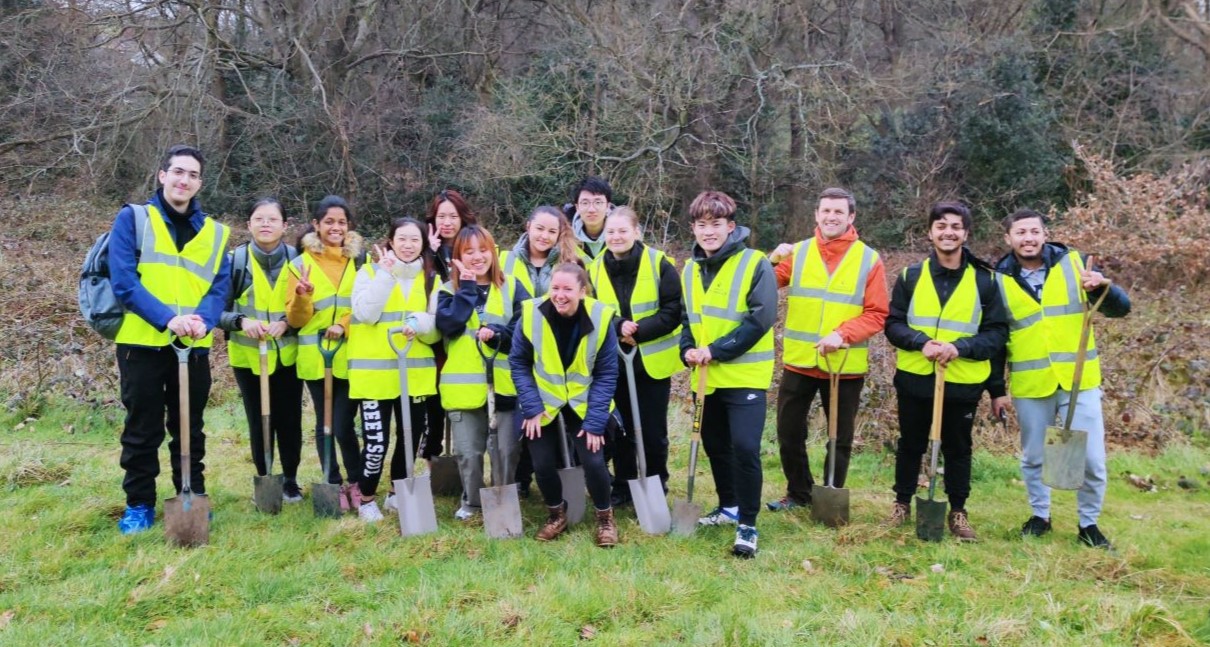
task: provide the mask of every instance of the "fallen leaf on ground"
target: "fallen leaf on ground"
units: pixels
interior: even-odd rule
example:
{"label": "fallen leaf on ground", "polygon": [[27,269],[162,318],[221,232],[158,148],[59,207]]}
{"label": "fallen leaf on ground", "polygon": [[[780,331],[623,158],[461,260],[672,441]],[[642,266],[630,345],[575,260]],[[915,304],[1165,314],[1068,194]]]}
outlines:
{"label": "fallen leaf on ground", "polygon": [[0,629],[7,627],[11,621],[15,616],[15,611],[11,610],[7,610],[0,615]]}
{"label": "fallen leaf on ground", "polygon": [[934,573],[941,573],[945,572],[945,568],[942,564],[936,563],[931,566],[931,571]]}
{"label": "fallen leaf on ground", "polygon": [[806,573],[810,574],[814,572],[814,566],[810,560],[804,559],[802,562],[802,567]]}
{"label": "fallen leaf on ground", "polygon": [[580,634],[580,638],[583,640],[592,640],[595,638],[597,630],[591,625],[586,625],[582,627]]}

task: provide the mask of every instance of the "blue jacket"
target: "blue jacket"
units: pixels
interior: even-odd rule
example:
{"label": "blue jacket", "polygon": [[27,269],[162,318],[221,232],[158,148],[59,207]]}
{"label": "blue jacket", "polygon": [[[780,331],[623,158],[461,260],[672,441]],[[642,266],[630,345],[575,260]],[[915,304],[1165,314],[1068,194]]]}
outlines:
{"label": "blue jacket", "polygon": [[[163,331],[176,313],[153,295],[144,287],[137,272],[137,259],[138,243],[135,239],[134,215],[131,207],[125,206],[117,213],[109,241],[109,267],[112,287],[118,300],[128,309],[151,324],[158,330]],[[200,303],[197,313],[204,321],[209,331],[218,325],[230,288],[231,261],[225,253],[219,271],[209,290]],[[196,232],[201,230],[207,217],[201,210],[195,197],[188,206],[189,222]],[[157,191],[146,203],[155,207],[165,215],[169,209],[164,205],[161,192]],[[175,236],[174,226],[167,216],[162,214],[167,230]]]}
{"label": "blue jacket", "polygon": [[[610,419],[610,405],[616,390],[619,363],[617,338],[612,326],[606,325],[606,337],[597,355],[588,394],[588,409],[582,425],[584,431],[598,435],[604,434]],[[517,404],[520,415],[517,426],[519,431],[520,417],[530,418],[543,412],[544,406],[538,386],[533,375],[534,359],[534,347],[521,328],[523,323],[519,321],[512,337],[512,343],[509,359],[513,381],[517,391]],[[578,328],[578,336],[568,344],[572,348],[577,347],[581,338],[592,332],[592,324],[582,303],[580,309],[581,324]],[[552,311],[553,307],[547,299],[540,305],[540,310]]]}

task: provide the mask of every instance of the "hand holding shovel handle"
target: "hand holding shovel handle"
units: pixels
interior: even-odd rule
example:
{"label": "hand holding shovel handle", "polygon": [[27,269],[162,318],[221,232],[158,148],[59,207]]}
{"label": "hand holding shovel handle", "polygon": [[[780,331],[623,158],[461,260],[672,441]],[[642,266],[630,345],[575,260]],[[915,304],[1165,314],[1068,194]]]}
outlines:
{"label": "hand holding shovel handle", "polygon": [[[1091,334],[1091,323],[1093,315],[1098,311],[1110,291],[1113,282],[1106,278],[1106,282],[1102,284],[1103,289],[1101,295],[1091,306],[1086,308],[1082,321],[1075,365],[1073,370],[1072,385],[1063,431],[1064,435],[1070,434],[1081,384],[1084,365],[1086,361],[1088,344]],[[1091,267],[1092,258],[1089,262]]]}

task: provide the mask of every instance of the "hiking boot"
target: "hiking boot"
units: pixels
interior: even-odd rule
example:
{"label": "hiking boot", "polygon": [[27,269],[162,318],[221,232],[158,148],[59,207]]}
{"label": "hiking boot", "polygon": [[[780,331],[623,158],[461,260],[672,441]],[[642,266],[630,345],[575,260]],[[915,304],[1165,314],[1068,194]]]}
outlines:
{"label": "hiking boot", "polygon": [[789,511],[794,509],[805,508],[810,504],[804,503],[800,503],[787,496],[775,501],[767,502],[766,507],[771,511]]}
{"label": "hiking boot", "polygon": [[901,527],[911,522],[911,507],[909,503],[903,503],[896,501],[893,505],[891,514],[885,523],[889,527]]}
{"label": "hiking boot", "polygon": [[733,555],[742,558],[749,559],[755,557],[757,549],[758,532],[754,526],[743,524],[738,524],[736,533],[736,537],[732,551]]}
{"label": "hiking boot", "polygon": [[1032,536],[1035,537],[1041,537],[1052,530],[1052,526],[1050,520],[1039,517],[1035,515],[1030,517],[1023,525],[1021,529],[1021,533],[1022,537]]}
{"label": "hiking boot", "polygon": [[475,517],[479,512],[479,510],[465,505],[461,505],[454,515],[455,519],[461,521],[466,521]]}
{"label": "hiking boot", "polygon": [[738,523],[738,513],[737,509],[730,509],[719,507],[698,520],[699,525],[708,526],[731,525]]}
{"label": "hiking boot", "polygon": [[604,510],[597,510],[596,515],[597,521],[596,542],[598,547],[606,548],[615,546],[618,542],[618,533],[614,518],[614,513],[612,508]]}
{"label": "hiking boot", "polygon": [[283,485],[283,503],[297,503],[303,501],[303,495],[300,486],[294,481],[286,481]]}
{"label": "hiking boot", "polygon": [[358,511],[359,518],[364,522],[369,523],[375,523],[381,521],[384,517],[376,502],[372,500],[360,505]]}
{"label": "hiking boot", "polygon": [[1112,550],[1113,546],[1109,541],[1101,532],[1095,523],[1092,525],[1081,527],[1078,532],[1078,540],[1090,547]]}
{"label": "hiking boot", "polygon": [[540,541],[550,541],[556,538],[566,530],[567,526],[567,503],[565,501],[557,506],[551,507],[548,506],[548,519],[536,535],[536,539]]}
{"label": "hiking boot", "polygon": [[120,533],[124,535],[134,534],[148,530],[153,525],[155,517],[155,510],[154,505],[148,504],[137,504],[139,505],[127,506],[122,517],[117,524]]}
{"label": "hiking boot", "polygon": [[953,510],[948,515],[948,526],[951,534],[961,541],[968,542],[974,542],[978,540],[977,536],[969,521],[968,516],[965,510]]}

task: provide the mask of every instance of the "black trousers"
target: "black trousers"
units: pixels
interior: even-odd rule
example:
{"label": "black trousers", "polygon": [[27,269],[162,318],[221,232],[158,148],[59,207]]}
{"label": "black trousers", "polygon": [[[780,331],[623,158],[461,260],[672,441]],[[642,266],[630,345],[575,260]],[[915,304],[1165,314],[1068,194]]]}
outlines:
{"label": "black trousers", "polygon": [[[444,430],[446,422],[446,413],[442,405],[439,393],[425,398],[425,423],[423,427],[423,434],[420,441],[425,459],[443,454],[444,440]],[[397,473],[392,466],[392,479]],[[419,419],[413,416],[414,422]]]}
{"label": "black trousers", "polygon": [[[287,481],[295,482],[301,458],[302,438],[301,426],[302,382],[298,379],[295,366],[279,366],[269,377],[270,421],[270,451],[276,448],[279,453],[280,469]],[[252,369],[233,367],[233,373],[240,392],[248,425],[252,459],[258,475],[266,475],[265,453],[261,417],[260,379]]]}
{"label": "black trousers", "polygon": [[[668,446],[668,429],[667,422],[671,383],[671,378],[659,379],[651,378],[641,366],[635,365],[635,382],[643,440],[643,447],[648,476],[659,476],[662,483],[666,483],[669,477],[667,468]],[[614,488],[629,494],[627,480],[638,478],[637,455],[638,444],[634,432],[634,415],[632,408],[627,376],[624,370],[619,372],[615,401],[622,424],[613,447],[613,457],[615,473]]]}
{"label": "black trousers", "polygon": [[738,507],[740,524],[754,525],[760,508],[763,479],[760,456],[760,446],[766,415],[767,394],[763,390],[744,388],[720,388],[705,397],[701,432],[703,446],[709,459],[721,507]]}
{"label": "black trousers", "polygon": [[[972,442],[972,431],[977,401],[962,401],[946,400],[942,411],[940,452],[944,459],[944,487],[952,510],[963,510],[970,493]],[[928,449],[928,439],[932,418],[933,398],[916,398],[898,390],[897,395],[900,432],[897,451],[894,490],[897,502],[909,503],[917,489],[922,457]]]}
{"label": "black trousers", "polygon": [[[558,506],[563,500],[562,484],[557,471],[565,466],[559,439],[560,427],[557,420],[543,427],[539,438],[525,440],[522,445],[529,445],[533,463],[535,480],[547,506]],[[597,510],[605,510],[611,508],[610,493],[611,479],[606,465],[604,447],[592,453],[587,447],[587,434],[583,437],[576,437],[581,430],[582,420],[570,407],[564,407],[562,411],[568,435],[569,449],[577,456],[584,470],[587,489]]]}
{"label": "black trousers", "polygon": [[[122,344],[117,346],[116,352],[120,379],[120,396],[126,411],[122,434],[120,464],[125,472],[123,483],[127,505],[156,505],[156,481],[160,471],[158,452],[167,432],[171,436],[169,451],[173,483],[176,493],[181,492],[179,381],[177,355],[171,347],[150,348]],[[188,375],[190,466],[191,492],[205,493],[204,469],[205,437],[203,429],[203,412],[209,396],[211,379],[208,354],[191,353],[188,359]]]}
{"label": "black trousers", "polygon": [[[388,400],[360,400],[360,411],[362,423],[362,438],[364,449],[362,460],[363,468],[359,481],[362,494],[366,496],[374,496],[381,479],[383,465],[387,451],[390,446],[390,431],[392,416],[395,421],[395,442],[390,465],[390,480],[407,478],[407,469],[400,398]],[[413,400],[409,403],[412,428],[412,452],[419,455],[420,441],[428,425],[427,417],[428,407],[426,398],[419,401]],[[427,453],[419,458],[430,458]]]}
{"label": "black trousers", "polygon": [[[812,488],[815,482],[810,467],[806,445],[809,435],[808,423],[810,407],[817,393],[826,419],[829,414],[830,385],[828,379],[809,376],[789,370],[784,370],[778,394],[777,429],[780,456],[783,472],[787,480],[787,496],[793,501],[803,504],[810,503]],[[844,487],[850,461],[856,414],[860,403],[860,395],[865,381],[862,377],[840,380],[838,400],[837,439],[835,445],[835,470],[833,486]],[[827,471],[832,449],[829,449],[824,461],[824,484],[828,477]]]}
{"label": "black trousers", "polygon": [[326,463],[329,472],[324,475],[329,484],[342,484],[340,467],[336,459],[336,447],[339,446],[339,453],[349,482],[357,481],[362,472],[361,459],[361,451],[355,431],[356,404],[349,399],[349,384],[347,380],[333,377],[333,408],[332,433],[335,441],[330,445],[328,460],[324,460],[324,432],[323,428],[324,406],[324,380],[305,380],[306,385],[311,397],[316,417],[315,435],[317,452],[322,468]]}

